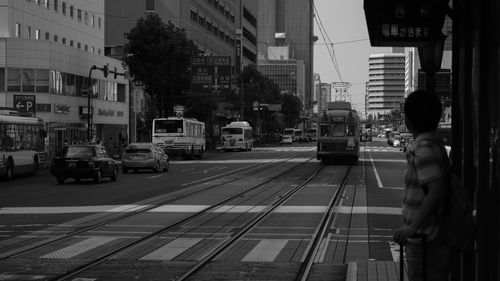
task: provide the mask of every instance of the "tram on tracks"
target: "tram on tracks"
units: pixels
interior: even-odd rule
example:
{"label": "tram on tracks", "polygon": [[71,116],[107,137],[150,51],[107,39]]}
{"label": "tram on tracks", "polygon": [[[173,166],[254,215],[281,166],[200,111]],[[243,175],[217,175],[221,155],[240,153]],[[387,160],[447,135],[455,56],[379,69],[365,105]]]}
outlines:
{"label": "tram on tracks", "polygon": [[350,161],[356,164],[359,158],[359,131],[360,121],[358,115],[349,102],[335,101],[327,104],[327,109],[322,112],[318,117],[317,152],[317,159],[325,163],[337,160]]}

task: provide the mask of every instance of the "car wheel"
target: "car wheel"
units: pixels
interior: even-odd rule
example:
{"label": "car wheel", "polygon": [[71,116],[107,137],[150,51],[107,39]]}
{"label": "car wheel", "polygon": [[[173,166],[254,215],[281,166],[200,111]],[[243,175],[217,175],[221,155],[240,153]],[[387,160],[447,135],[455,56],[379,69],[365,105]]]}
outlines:
{"label": "car wheel", "polygon": [[155,172],[157,173],[161,172],[161,166],[159,162],[156,163]]}
{"label": "car wheel", "polygon": [[11,161],[9,161],[7,165],[7,167],[6,176],[8,181],[12,180],[14,178],[14,174],[13,165]]}
{"label": "car wheel", "polygon": [[118,172],[118,168],[115,167],[113,170],[113,173],[111,177],[110,178],[111,181],[116,181],[117,179]]}
{"label": "car wheel", "polygon": [[170,171],[169,170],[169,160],[167,160],[164,170],[166,172]]}
{"label": "car wheel", "polygon": [[101,183],[102,177],[102,173],[100,169],[96,172],[96,175],[94,177],[94,182],[98,184]]}
{"label": "car wheel", "polygon": [[65,180],[63,177],[58,177],[57,179],[57,183],[60,184],[64,184]]}
{"label": "car wheel", "polygon": [[39,166],[38,162],[38,158],[34,158],[36,159],[33,161],[32,173],[34,176],[38,174]]}

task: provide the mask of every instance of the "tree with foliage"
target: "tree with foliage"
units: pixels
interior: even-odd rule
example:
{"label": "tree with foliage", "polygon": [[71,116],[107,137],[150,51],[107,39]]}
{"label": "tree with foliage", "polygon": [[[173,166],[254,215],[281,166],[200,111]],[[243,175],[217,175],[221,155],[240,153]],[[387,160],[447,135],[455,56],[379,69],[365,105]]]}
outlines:
{"label": "tree with foliage", "polygon": [[198,55],[198,49],[192,41],[188,40],[184,30],[176,27],[172,22],[164,23],[157,14],[152,13],[145,18],[140,18],[130,32],[123,34],[128,41],[125,45],[124,51],[125,55],[123,60],[128,67],[131,75],[138,81],[145,85],[145,91],[151,98],[156,106],[151,114],[147,114],[149,120],[152,116],[159,116],[172,115],[174,106],[180,93],[190,88],[190,72],[191,58]]}
{"label": "tree with foliage", "polygon": [[302,109],[302,103],[300,99],[296,96],[291,94],[284,94],[282,97],[282,111],[285,115],[285,121],[287,125],[287,127],[293,127],[298,123],[300,115],[300,113]]}

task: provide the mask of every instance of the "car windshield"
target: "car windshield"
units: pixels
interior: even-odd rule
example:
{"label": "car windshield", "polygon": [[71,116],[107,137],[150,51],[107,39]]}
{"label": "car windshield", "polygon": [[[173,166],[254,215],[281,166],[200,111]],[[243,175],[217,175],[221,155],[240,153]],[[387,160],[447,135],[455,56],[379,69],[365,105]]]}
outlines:
{"label": "car windshield", "polygon": [[92,157],[96,156],[96,152],[93,146],[69,146],[69,147],[65,147],[63,150],[63,156],[68,157]]}
{"label": "car windshield", "polygon": [[150,153],[151,151],[150,149],[146,148],[127,148],[125,151],[125,153],[133,154],[136,153]]}

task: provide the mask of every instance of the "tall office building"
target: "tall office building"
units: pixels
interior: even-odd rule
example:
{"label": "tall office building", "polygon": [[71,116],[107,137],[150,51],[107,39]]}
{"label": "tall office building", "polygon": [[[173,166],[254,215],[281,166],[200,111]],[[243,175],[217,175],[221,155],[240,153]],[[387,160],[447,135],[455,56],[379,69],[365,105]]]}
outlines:
{"label": "tall office building", "polygon": [[242,40],[241,55],[242,65],[257,64],[257,19],[258,5],[257,1],[245,0],[151,0],[144,1],[130,0],[106,0],[106,10],[113,11],[106,19],[106,36],[105,41],[106,55],[113,56],[123,56],[122,49],[126,42],[123,34],[129,31],[135,26],[138,19],[146,17],[148,13],[156,13],[165,22],[171,21],[176,27],[184,29],[188,38],[196,44],[204,56],[231,56],[233,67],[236,63],[235,38],[241,34]]}
{"label": "tall office building", "polygon": [[305,110],[311,112],[312,108],[312,97],[314,90],[313,63],[313,0],[259,0],[258,27],[258,48],[260,53],[264,53],[265,57],[269,56],[268,51],[270,46],[289,46],[289,59],[303,61],[305,66],[305,72],[304,103]]}
{"label": "tall office building", "polygon": [[405,84],[405,53],[393,53],[391,54],[373,54],[369,56],[369,73],[367,109],[368,115],[371,115],[373,119],[377,119],[382,116],[388,114],[394,109],[400,109],[400,103],[404,102]]}
{"label": "tall office building", "polygon": [[[112,74],[105,78],[101,70],[90,70],[92,66],[102,67],[108,63],[110,70],[124,73],[119,61],[104,56],[104,4],[103,0],[15,1],[2,1],[0,8],[0,107],[14,108],[23,100],[30,100],[33,104],[29,111],[44,121],[47,133],[46,145],[50,156],[63,145],[65,139],[70,143],[76,139],[82,141],[87,139],[88,111],[93,112],[92,127],[93,137],[108,141],[110,137],[117,142],[120,135],[124,137],[128,135],[128,81],[121,76],[114,78]],[[91,99],[91,109],[88,108],[88,78],[90,73],[92,79],[91,88],[94,95]]]}

